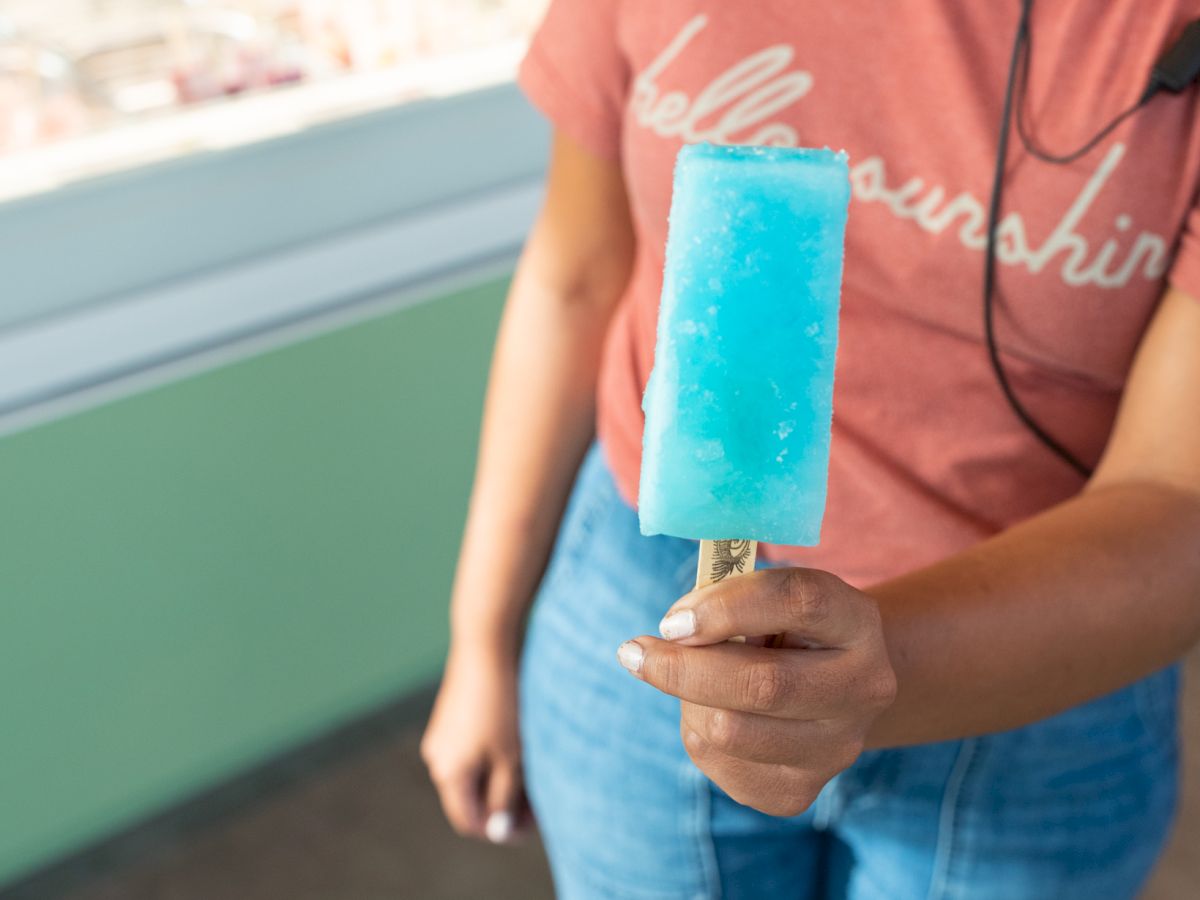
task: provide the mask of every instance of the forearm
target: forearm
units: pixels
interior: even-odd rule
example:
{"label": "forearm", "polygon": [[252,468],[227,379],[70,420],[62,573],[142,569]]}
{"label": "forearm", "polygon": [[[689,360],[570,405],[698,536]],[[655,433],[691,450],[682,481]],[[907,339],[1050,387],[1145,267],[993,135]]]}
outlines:
{"label": "forearm", "polygon": [[1195,494],[1151,483],[1121,483],[1092,489],[954,557],[867,590],[880,603],[888,651],[898,678],[897,702],[878,719],[868,742],[873,746],[901,745],[955,738],[1018,727],[1116,689],[1173,661],[1195,641],[1200,630],[1200,502]]}
{"label": "forearm", "polygon": [[595,388],[602,342],[614,292],[620,292],[616,281],[565,290],[541,283],[535,265],[526,260],[518,270],[499,331],[488,389],[475,479],[452,598],[451,623],[455,642],[511,654],[517,649],[522,618],[547,559],[574,474],[593,433]]}

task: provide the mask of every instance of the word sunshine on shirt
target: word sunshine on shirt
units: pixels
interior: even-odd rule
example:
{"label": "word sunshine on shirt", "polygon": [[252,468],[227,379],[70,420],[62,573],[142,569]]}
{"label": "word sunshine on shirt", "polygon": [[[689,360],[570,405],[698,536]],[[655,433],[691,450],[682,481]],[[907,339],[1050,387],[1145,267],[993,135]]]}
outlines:
{"label": "word sunshine on shirt", "polygon": [[[796,52],[790,44],[776,44],[750,55],[725,70],[692,97],[680,90],[661,91],[658,81],[708,23],[708,16],[698,15],[691,19],[634,81],[630,109],[637,125],[662,137],[678,138],[686,142],[740,143],[797,146],[801,143],[795,128],[772,117],[798,102],[815,87],[814,75],[801,69],[788,70]],[[1111,289],[1125,287],[1139,271],[1146,280],[1158,281],[1168,269],[1169,251],[1162,235],[1141,230],[1120,260],[1122,236],[1127,236],[1134,222],[1129,213],[1117,215],[1114,224],[1117,233],[1093,252],[1090,242],[1076,231],[1125,156],[1125,144],[1115,143],[1041,245],[1030,246],[1024,217],[1017,211],[1008,212],[998,224],[997,258],[1003,263],[1039,273],[1063,253],[1060,272],[1063,283],[1075,287],[1090,285]],[[978,251],[986,246],[986,209],[980,200],[965,190],[951,197],[945,187],[915,177],[896,185],[890,184],[884,157],[875,154],[851,165],[853,197],[862,202],[880,203],[897,217],[935,235],[954,228],[963,246]]]}

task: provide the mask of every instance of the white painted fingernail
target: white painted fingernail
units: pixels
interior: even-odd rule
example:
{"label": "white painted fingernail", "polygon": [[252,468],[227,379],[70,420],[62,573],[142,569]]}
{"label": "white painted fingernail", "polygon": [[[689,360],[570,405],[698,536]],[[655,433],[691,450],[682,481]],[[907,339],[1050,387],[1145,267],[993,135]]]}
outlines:
{"label": "white painted fingernail", "polygon": [[623,643],[618,648],[617,655],[620,662],[628,671],[635,674],[639,673],[644,659],[644,652],[640,645],[631,640]]}
{"label": "white painted fingernail", "polygon": [[512,835],[513,829],[513,815],[507,811],[498,811],[493,813],[488,817],[485,827],[485,834],[489,841],[498,844],[506,843]]}
{"label": "white painted fingernail", "polygon": [[693,610],[688,609],[673,613],[663,618],[659,625],[660,633],[664,639],[671,640],[688,637],[694,634],[696,626],[696,618]]}

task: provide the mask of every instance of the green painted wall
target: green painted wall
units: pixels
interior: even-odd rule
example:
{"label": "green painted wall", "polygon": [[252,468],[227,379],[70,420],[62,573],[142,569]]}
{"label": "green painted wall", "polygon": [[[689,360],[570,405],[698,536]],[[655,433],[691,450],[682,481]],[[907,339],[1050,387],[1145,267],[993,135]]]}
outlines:
{"label": "green painted wall", "polygon": [[241,362],[0,441],[0,884],[437,675],[445,647],[447,590],[465,507],[486,369],[505,285],[492,283]]}

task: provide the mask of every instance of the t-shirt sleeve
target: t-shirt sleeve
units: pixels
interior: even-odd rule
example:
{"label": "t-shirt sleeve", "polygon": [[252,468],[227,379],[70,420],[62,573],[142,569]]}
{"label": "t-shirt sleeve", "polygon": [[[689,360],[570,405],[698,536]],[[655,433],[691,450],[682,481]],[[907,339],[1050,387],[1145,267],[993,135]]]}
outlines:
{"label": "t-shirt sleeve", "polygon": [[628,65],[619,45],[617,26],[618,0],[552,0],[545,17],[536,32],[518,71],[518,83],[532,103],[548,117],[555,127],[598,156],[614,160],[619,154],[622,117],[629,80]]}
{"label": "t-shirt sleeve", "polygon": [[1185,221],[1183,232],[1167,277],[1168,281],[1171,285],[1184,291],[1193,297],[1200,298],[1200,205],[1192,208]]}

